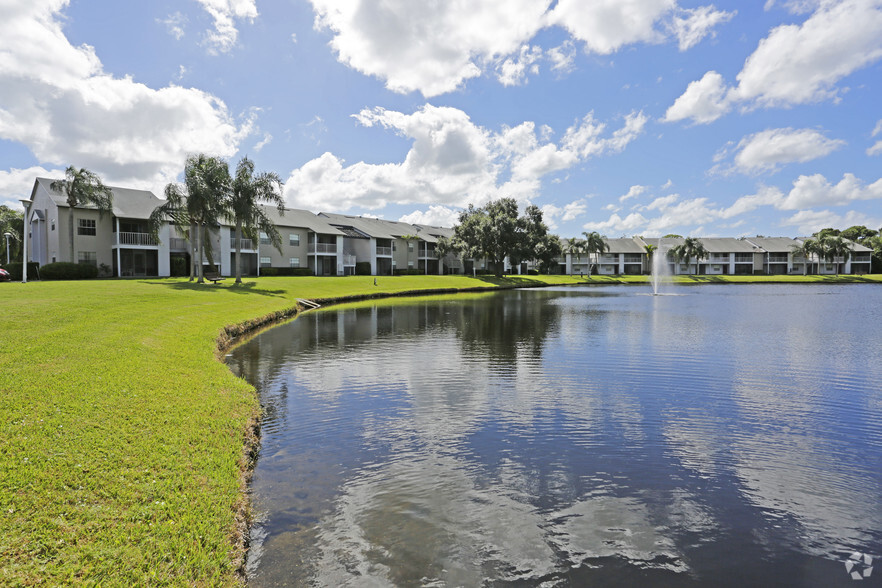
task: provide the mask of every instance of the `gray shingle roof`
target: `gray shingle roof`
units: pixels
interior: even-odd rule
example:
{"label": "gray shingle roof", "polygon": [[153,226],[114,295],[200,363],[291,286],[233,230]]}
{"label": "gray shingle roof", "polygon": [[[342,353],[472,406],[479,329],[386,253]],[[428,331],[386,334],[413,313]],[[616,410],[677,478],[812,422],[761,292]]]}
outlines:
{"label": "gray shingle roof", "polygon": [[[108,186],[111,190],[113,195],[113,215],[120,218],[143,219],[148,219],[153,210],[165,201],[158,198],[150,191]],[[37,178],[37,183],[43,187],[57,206],[68,208],[66,197],[62,192],[52,190],[50,186],[54,180],[45,178]]]}

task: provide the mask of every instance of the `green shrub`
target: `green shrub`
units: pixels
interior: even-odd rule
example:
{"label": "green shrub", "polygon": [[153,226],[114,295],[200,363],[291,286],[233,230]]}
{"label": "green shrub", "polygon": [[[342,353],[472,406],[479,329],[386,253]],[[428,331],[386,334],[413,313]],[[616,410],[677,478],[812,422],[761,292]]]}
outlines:
{"label": "green shrub", "polygon": [[371,275],[371,266],[370,262],[356,262],[354,271],[355,275]]}
{"label": "green shrub", "polygon": [[43,280],[75,280],[92,279],[98,277],[98,269],[95,265],[64,262],[58,262],[45,265],[41,268],[40,275]]}
{"label": "green shrub", "polygon": [[[0,265],[10,273],[10,279],[13,281],[20,281],[22,278],[22,262],[13,262],[8,264]],[[28,280],[35,280],[40,279],[39,267],[41,266],[36,262],[28,262]]]}
{"label": "green shrub", "polygon": [[531,275],[536,276],[540,274],[539,270],[535,269],[530,269],[527,271],[527,275]]}
{"label": "green shrub", "polygon": [[426,273],[422,270],[416,269],[394,269],[394,275],[423,275]]}
{"label": "green shrub", "polygon": [[314,276],[314,272],[308,267],[264,267],[260,269],[260,275],[268,277],[277,276]]}

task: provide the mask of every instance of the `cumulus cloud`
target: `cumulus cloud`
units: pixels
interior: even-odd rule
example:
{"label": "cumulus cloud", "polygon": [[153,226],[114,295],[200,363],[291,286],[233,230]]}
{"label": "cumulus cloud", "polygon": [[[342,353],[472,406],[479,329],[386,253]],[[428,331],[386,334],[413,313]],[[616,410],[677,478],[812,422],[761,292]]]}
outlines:
{"label": "cumulus cloud", "polygon": [[567,40],[559,46],[552,48],[547,51],[547,57],[552,63],[551,70],[563,73],[569,72],[573,69],[576,55],[576,50],[575,45],[571,40]]}
{"label": "cumulus cloud", "polygon": [[647,186],[639,185],[634,185],[630,187],[628,192],[619,198],[619,202],[622,203],[626,201],[637,197],[646,192],[648,188]]}
{"label": "cumulus cloud", "polygon": [[544,176],[570,167],[588,158],[621,151],[641,133],[647,119],[641,112],[627,115],[622,127],[609,134],[606,125],[589,114],[568,128],[558,145],[548,140],[549,132],[541,128],[538,134],[534,123],[529,121],[494,132],[474,124],[464,112],[455,108],[426,105],[415,113],[409,114],[378,108],[363,110],[353,117],[363,126],[387,129],[411,140],[412,145],[403,162],[380,164],[356,163],[348,166],[334,154],[326,153],[293,171],[286,184],[286,196],[293,205],[324,210],[347,210],[353,208],[377,209],[391,203],[403,204],[443,202],[451,206],[463,206],[501,196],[512,196],[523,201],[535,195]]}
{"label": "cumulus cloud", "polygon": [[255,0],[196,0],[214,20],[214,30],[206,33],[205,42],[209,52],[214,54],[229,52],[235,45],[238,39],[238,30],[236,26],[236,20],[244,20],[253,21],[258,15]]}
{"label": "cumulus cloud", "polygon": [[166,19],[157,19],[157,23],[164,25],[169,34],[177,40],[181,40],[185,35],[185,28],[188,21],[187,17],[180,12],[171,13]]}
{"label": "cumulus cloud", "polygon": [[252,129],[248,122],[237,124],[221,101],[205,92],[173,86],[156,90],[127,78],[116,78],[103,72],[103,67],[93,48],[85,45],[73,47],[63,33],[61,11],[68,3],[64,0],[36,1],[9,5],[0,21],[0,83],[5,93],[0,109],[0,138],[20,142],[29,148],[40,161],[88,168],[102,174],[106,181],[152,189],[174,179],[182,167],[187,153],[201,151],[227,156],[234,154],[240,140]]}
{"label": "cumulus cloud", "polygon": [[505,86],[511,86],[523,84],[526,79],[527,73],[538,74],[539,70],[538,62],[543,53],[541,48],[536,46],[523,45],[516,56],[513,56],[506,59],[497,67],[497,79]]}
{"label": "cumulus cloud", "polygon": [[782,25],[772,30],[747,59],[737,78],[738,86],[728,87],[718,72],[709,72],[698,82],[692,82],[668,111],[665,120],[671,121],[689,119],[697,123],[709,123],[728,112],[734,105],[739,104],[745,108],[768,107],[784,107],[835,99],[840,91],[836,84],[846,76],[878,60],[882,55],[882,8],[878,0],[845,0],[837,2],[822,2],[814,13],[800,25]]}
{"label": "cumulus cloud", "polygon": [[[711,6],[688,10],[681,9],[675,0],[627,0],[587,3],[574,0],[559,0],[552,8],[550,0],[528,0],[414,3],[409,0],[354,0],[343,3],[336,0],[311,0],[316,15],[315,27],[333,33],[331,44],[341,62],[365,74],[382,79],[390,90],[403,93],[419,90],[426,98],[453,91],[470,79],[480,76],[489,68],[494,68],[503,84],[521,83],[524,74],[531,71],[541,50],[530,46],[530,41],[542,29],[561,26],[572,38],[546,54],[556,70],[564,71],[572,65],[574,41],[582,44],[587,52],[609,54],[627,45],[642,42],[658,43],[676,37],[682,48],[689,48],[711,32],[712,27],[727,20],[729,13],[717,11]],[[525,55],[523,47],[531,47]]]}
{"label": "cumulus cloud", "polygon": [[799,235],[810,235],[825,227],[845,227],[857,225],[862,225],[870,227],[882,225],[882,217],[874,217],[855,211],[849,211],[842,215],[829,210],[804,210],[797,213],[781,221],[781,226],[794,226]]}
{"label": "cumulus cloud", "polygon": [[542,206],[543,219],[551,230],[557,230],[558,226],[558,221],[565,222],[574,220],[585,213],[587,209],[587,201],[583,198],[569,203],[561,207],[553,204],[547,204]]}
{"label": "cumulus cloud", "polygon": [[791,163],[803,163],[823,157],[844,146],[846,141],[829,139],[816,130],[808,129],[779,128],[781,129],[768,129],[745,137],[736,145],[733,165],[727,169],[719,168],[723,171],[735,171],[746,174],[752,174],[775,171],[783,165]]}
{"label": "cumulus cloud", "polygon": [[685,9],[679,14],[674,17],[671,23],[671,28],[678,40],[680,51],[686,51],[697,44],[708,35],[714,35],[714,27],[732,19],[736,13],[716,10],[713,6],[703,6],[693,9]]}
{"label": "cumulus cloud", "polygon": [[35,177],[60,178],[64,176],[65,170],[60,168],[48,169],[41,166],[33,166],[21,169],[14,168],[7,171],[0,170],[0,193],[4,198],[0,203],[14,209],[23,210],[20,199],[29,199],[34,185]]}
{"label": "cumulus cloud", "polygon": [[[882,141],[877,141],[874,145],[867,149],[867,155],[876,155],[882,152]],[[871,136],[875,137],[882,133],[882,120],[877,122]]]}
{"label": "cumulus cloud", "polygon": [[458,223],[458,211],[449,207],[438,205],[432,205],[426,210],[422,211],[418,210],[398,218],[400,222],[423,225],[446,227],[451,227]]}

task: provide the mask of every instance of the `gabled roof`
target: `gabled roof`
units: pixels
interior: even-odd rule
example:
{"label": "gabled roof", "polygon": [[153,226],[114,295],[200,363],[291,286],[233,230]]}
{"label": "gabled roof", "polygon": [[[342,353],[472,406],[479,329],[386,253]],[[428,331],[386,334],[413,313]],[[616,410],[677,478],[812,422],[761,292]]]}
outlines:
{"label": "gabled roof", "polygon": [[305,228],[319,234],[346,235],[342,231],[328,223],[326,219],[306,210],[298,209],[285,208],[283,214],[280,214],[278,208],[273,206],[263,206],[267,215],[274,224],[278,227],[290,227]]}
{"label": "gabled roof", "polygon": [[365,217],[322,212],[318,215],[331,225],[339,227],[350,227],[370,237],[384,239],[395,239],[405,235],[413,234],[420,235],[416,226],[401,222]]}
{"label": "gabled roof", "polygon": [[608,253],[617,254],[615,253],[636,254],[645,254],[646,252],[642,244],[633,238],[605,238],[604,241],[608,244],[609,248]]}
{"label": "gabled roof", "polygon": [[747,241],[759,247],[766,252],[775,253],[791,253],[794,247],[800,245],[800,242],[792,238],[780,237],[746,237]]}
{"label": "gabled roof", "polygon": [[708,253],[749,253],[760,252],[756,246],[746,240],[733,238],[699,238]]}
{"label": "gabled roof", "polygon": [[[108,186],[111,190],[113,195],[112,207],[114,216],[119,218],[148,219],[155,208],[165,201],[158,198],[150,191]],[[51,190],[51,184],[54,180],[46,178],[36,178],[35,190],[37,185],[43,188],[56,205],[64,208],[68,207],[66,196],[62,192]],[[95,208],[90,206],[84,206],[83,209]]]}

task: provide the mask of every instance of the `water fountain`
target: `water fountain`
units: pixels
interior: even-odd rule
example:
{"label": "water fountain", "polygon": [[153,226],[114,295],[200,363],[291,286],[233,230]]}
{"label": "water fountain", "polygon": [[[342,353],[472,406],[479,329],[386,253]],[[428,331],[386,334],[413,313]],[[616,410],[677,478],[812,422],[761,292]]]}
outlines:
{"label": "water fountain", "polygon": [[652,260],[652,265],[650,279],[652,287],[652,293],[654,297],[660,295],[659,286],[671,272],[667,260],[667,247],[663,250],[659,239],[659,244],[653,253]]}

